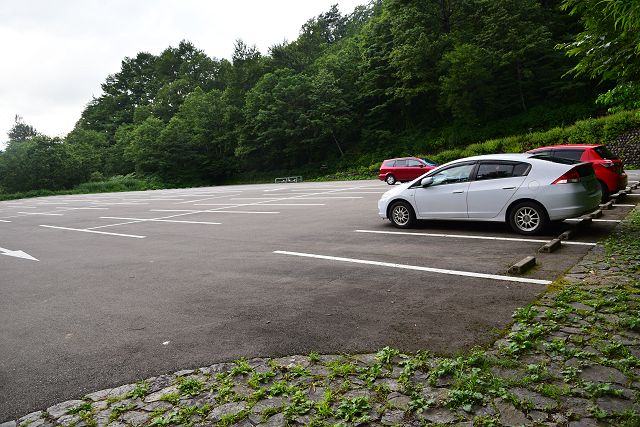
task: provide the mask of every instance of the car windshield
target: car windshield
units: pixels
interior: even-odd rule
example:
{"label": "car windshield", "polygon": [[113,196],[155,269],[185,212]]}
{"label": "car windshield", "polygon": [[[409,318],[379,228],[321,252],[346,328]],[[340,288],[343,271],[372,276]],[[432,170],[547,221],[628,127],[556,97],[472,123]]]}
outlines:
{"label": "car windshield", "polygon": [[437,162],[434,161],[430,159],[426,158],[420,158],[429,166],[436,166],[438,165]]}

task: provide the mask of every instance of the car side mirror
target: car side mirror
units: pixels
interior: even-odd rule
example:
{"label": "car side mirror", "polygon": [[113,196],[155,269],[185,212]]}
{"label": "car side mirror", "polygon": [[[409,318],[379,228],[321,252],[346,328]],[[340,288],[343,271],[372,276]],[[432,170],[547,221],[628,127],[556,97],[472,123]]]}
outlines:
{"label": "car side mirror", "polygon": [[424,168],[426,166],[424,164],[420,164],[419,166],[420,168]]}
{"label": "car side mirror", "polygon": [[431,177],[426,177],[421,180],[421,185],[422,187],[426,187],[430,186],[433,182],[433,178]]}

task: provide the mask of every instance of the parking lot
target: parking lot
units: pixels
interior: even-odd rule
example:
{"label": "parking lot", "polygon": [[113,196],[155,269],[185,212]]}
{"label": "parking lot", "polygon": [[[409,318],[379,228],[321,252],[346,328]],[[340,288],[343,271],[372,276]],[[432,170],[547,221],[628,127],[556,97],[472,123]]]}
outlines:
{"label": "parking lot", "polygon": [[[546,242],[576,225],[572,220],[553,226],[544,236],[522,237],[510,231],[504,224],[425,221],[413,230],[401,231],[377,217],[377,199],[390,187],[379,181],[344,182],[269,184],[52,197],[0,202],[0,320],[0,421],[96,390],[171,371],[242,357],[277,356],[315,351],[324,353],[372,351],[388,345],[411,351],[423,349],[450,354],[490,342],[509,323],[512,310],[535,299],[549,283],[577,262],[595,243],[605,237],[639,200],[640,190],[624,198],[552,254],[536,252]],[[508,275],[509,266],[529,255],[537,256],[538,265],[525,275]],[[637,172],[629,172],[630,183],[638,180]]]}

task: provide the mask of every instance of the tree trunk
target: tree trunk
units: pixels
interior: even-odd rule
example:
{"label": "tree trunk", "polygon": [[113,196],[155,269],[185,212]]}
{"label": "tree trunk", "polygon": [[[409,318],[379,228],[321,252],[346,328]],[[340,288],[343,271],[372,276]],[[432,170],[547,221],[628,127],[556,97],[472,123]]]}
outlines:
{"label": "tree trunk", "polygon": [[344,153],[340,145],[333,132],[331,132],[332,137],[338,148],[341,154],[341,157],[344,156]]}
{"label": "tree trunk", "polygon": [[519,59],[516,60],[517,78],[518,88],[521,104],[523,111],[527,112],[527,107],[525,101],[523,89],[522,84],[522,71],[521,64]]}

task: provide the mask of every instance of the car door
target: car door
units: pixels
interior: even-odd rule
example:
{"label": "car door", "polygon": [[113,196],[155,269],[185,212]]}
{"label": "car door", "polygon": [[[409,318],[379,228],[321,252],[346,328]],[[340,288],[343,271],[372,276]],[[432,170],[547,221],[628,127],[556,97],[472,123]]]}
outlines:
{"label": "car door", "polygon": [[435,173],[429,176],[433,178],[433,183],[426,187],[417,186],[415,193],[415,201],[418,217],[424,219],[458,219],[467,218],[467,191],[469,184],[471,173],[475,167],[475,162],[469,162],[450,166]]}
{"label": "car door", "polygon": [[467,206],[469,218],[473,219],[494,218],[499,214],[525,180],[530,168],[529,163],[517,162],[493,161],[483,161],[478,164],[474,179],[469,185],[467,197]]}
{"label": "car door", "polygon": [[398,181],[406,181],[407,179],[406,177],[407,173],[406,168],[407,170],[407,160],[405,159],[399,159],[401,160],[396,160],[394,168],[394,172],[393,172],[396,177],[397,182]]}
{"label": "car door", "polygon": [[407,159],[407,180],[413,180],[421,175],[426,172],[424,168],[425,168],[425,164],[424,164],[417,160],[411,159]]}

